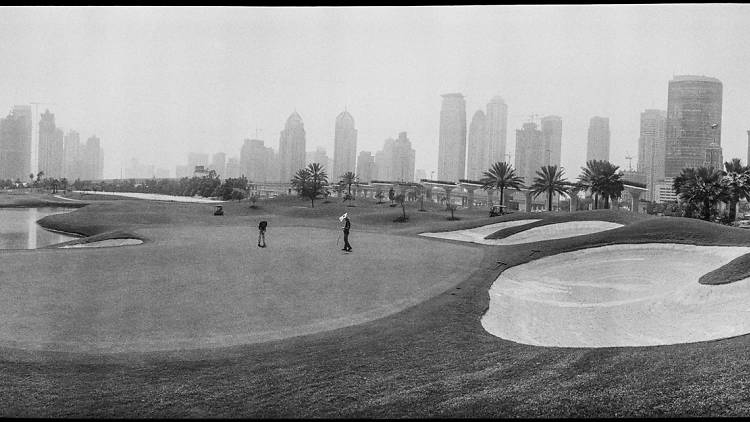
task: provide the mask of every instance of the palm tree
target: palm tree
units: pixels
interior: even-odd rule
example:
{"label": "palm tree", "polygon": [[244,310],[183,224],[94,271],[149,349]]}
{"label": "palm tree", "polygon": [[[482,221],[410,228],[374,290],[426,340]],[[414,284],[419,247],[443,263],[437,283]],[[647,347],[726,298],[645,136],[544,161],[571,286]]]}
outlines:
{"label": "palm tree", "polygon": [[722,182],[727,190],[727,194],[729,210],[729,217],[732,222],[736,217],[737,205],[742,198],[750,200],[750,167],[742,165],[739,158],[734,158],[730,161],[724,163],[725,171],[725,175],[722,180]]}
{"label": "palm tree", "polygon": [[511,189],[520,190],[523,186],[523,179],[515,174],[515,170],[511,165],[505,162],[495,162],[490,168],[489,170],[484,172],[484,177],[479,181],[483,184],[482,189],[486,191],[495,190],[500,190],[500,205],[503,205],[504,195],[504,189]]}
{"label": "palm tree", "polygon": [[547,193],[548,205],[548,211],[552,211],[552,198],[554,193],[557,193],[561,195],[567,194],[570,190],[569,183],[564,177],[564,170],[555,166],[548,165],[541,167],[541,170],[536,171],[536,176],[530,188],[531,193],[535,197],[543,193]]}
{"label": "palm tree", "polygon": [[605,201],[605,208],[609,208],[609,202],[610,198],[616,199],[621,197],[624,186],[622,180],[622,172],[618,172],[619,167],[605,160],[590,160],[586,162],[586,167],[581,168],[582,172],[578,179],[579,185],[584,186],[594,195],[594,209],[598,209],[598,202],[599,196],[603,197]]}
{"label": "palm tree", "polygon": [[692,208],[696,208],[700,205],[702,212],[702,219],[709,221],[711,217],[711,212],[718,201],[723,201],[727,199],[728,193],[721,181],[725,174],[722,170],[711,167],[699,167],[694,169],[690,168],[684,168],[679,176],[676,177],[673,182],[673,188],[680,198],[687,203],[686,217],[692,216]]}
{"label": "palm tree", "polygon": [[341,180],[345,186],[347,184],[348,198],[351,198],[351,185],[356,183],[358,178],[356,174],[354,172],[348,171],[341,176]]}
{"label": "palm tree", "polygon": [[292,187],[297,190],[298,194],[311,200],[311,207],[314,207],[314,200],[319,196],[325,194],[327,184],[328,186],[327,175],[322,166],[318,163],[310,163],[307,168],[299,169],[296,173],[291,181]]}

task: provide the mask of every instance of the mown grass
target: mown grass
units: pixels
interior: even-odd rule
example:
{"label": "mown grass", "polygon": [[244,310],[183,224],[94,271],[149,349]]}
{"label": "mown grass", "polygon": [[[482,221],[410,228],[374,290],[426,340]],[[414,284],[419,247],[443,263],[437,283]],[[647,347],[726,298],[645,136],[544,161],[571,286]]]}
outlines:
{"label": "mown grass", "polygon": [[[488,247],[479,267],[466,270],[467,278],[453,289],[399,313],[356,326],[279,341],[218,349],[111,355],[36,352],[0,349],[0,415],[28,417],[527,417],[605,417],[746,416],[750,413],[750,353],[750,336],[690,344],[654,347],[593,348],[558,348],[525,346],[490,336],[479,322],[488,305],[488,288],[503,269],[543,256],[588,247],[619,243],[670,242],[716,245],[750,245],[750,232],[695,220],[675,218],[633,218],[628,213],[595,211],[598,220],[626,219],[626,227],[580,237],[509,246]],[[202,207],[159,205],[159,211],[146,212],[149,217],[125,215],[140,212],[138,204],[121,202],[129,211],[121,213],[107,205],[84,215],[85,208],[68,216],[86,217],[107,230],[122,229],[134,224],[215,224],[217,217],[204,215]],[[394,233],[407,236],[419,231],[437,231],[501,221],[478,213],[472,221],[442,222],[443,212],[415,220],[421,213],[411,212],[409,223],[389,223],[401,210],[386,219],[378,209],[360,213],[352,222]],[[228,220],[248,224],[264,214],[275,217],[277,225],[289,220],[318,226],[339,215],[339,205],[326,211],[321,206],[311,219],[301,211],[278,210],[270,203],[259,203],[260,210],[245,209],[247,204],[226,207]],[[501,218],[542,218],[551,221],[592,217],[581,214],[519,213]],[[439,247],[441,240],[425,239],[425,247]]]}

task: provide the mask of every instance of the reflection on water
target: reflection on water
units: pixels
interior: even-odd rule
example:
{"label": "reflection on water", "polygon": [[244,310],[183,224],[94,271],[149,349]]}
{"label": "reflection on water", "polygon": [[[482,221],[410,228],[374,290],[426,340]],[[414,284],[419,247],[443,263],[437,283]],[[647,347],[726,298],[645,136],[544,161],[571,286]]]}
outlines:
{"label": "reflection on water", "polygon": [[36,223],[40,219],[48,215],[64,213],[73,211],[76,208],[48,207],[41,208],[0,208],[0,249],[33,249],[75,239],[76,237],[52,232],[44,229]]}

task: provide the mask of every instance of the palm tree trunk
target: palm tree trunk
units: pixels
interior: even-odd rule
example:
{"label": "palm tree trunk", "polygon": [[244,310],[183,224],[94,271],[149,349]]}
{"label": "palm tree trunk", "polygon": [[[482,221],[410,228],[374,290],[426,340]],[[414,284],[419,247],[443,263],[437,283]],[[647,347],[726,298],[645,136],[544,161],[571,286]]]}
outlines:
{"label": "palm tree trunk", "polygon": [[736,218],[736,213],[737,205],[738,201],[733,198],[733,199],[730,200],[729,208],[729,217],[733,223]]}
{"label": "palm tree trunk", "polygon": [[548,211],[552,211],[552,200],[553,192],[551,189],[548,193]]}
{"label": "palm tree trunk", "polygon": [[595,194],[594,204],[594,208],[595,210],[598,209],[598,193]]}
{"label": "palm tree trunk", "polygon": [[500,201],[499,205],[504,205],[503,201],[504,197],[504,189],[502,186],[500,189],[500,196],[499,201]]}
{"label": "palm tree trunk", "polygon": [[704,220],[709,221],[710,219],[711,209],[711,205],[709,200],[707,199],[705,200],[704,201]]}

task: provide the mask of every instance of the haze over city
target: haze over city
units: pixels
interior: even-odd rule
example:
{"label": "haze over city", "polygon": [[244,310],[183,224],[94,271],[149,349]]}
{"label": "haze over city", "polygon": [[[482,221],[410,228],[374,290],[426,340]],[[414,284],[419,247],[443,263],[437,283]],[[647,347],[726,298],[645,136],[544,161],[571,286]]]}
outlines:
{"label": "haze over city", "polygon": [[370,7],[1,7],[0,50],[4,78],[0,78],[0,107],[5,107],[3,115],[15,105],[38,102],[33,124],[46,109],[55,114],[57,127],[79,131],[82,141],[94,135],[101,139],[105,178],[117,178],[132,158],[174,172],[177,165],[185,165],[188,152],[226,153],[228,158],[238,156],[244,139],[257,137],[278,151],[280,134],[288,117],[296,110],[304,121],[307,152],[322,146],[333,159],[335,118],[346,109],[354,118],[358,132],[357,151],[378,151],[386,140],[406,131],[416,153],[415,168],[437,172],[441,94],[457,92],[466,96],[467,122],[497,94],[508,104],[507,152],[514,155],[516,130],[531,119],[553,114],[562,117],[562,165],[573,179],[585,163],[588,123],[592,116],[608,116],[611,134],[610,161],[627,170],[626,154],[633,157],[632,166],[636,167],[640,114],[646,109],[667,109],[667,85],[674,75],[705,75],[719,79],[723,85],[721,143],[724,158],[738,157],[746,161],[750,111],[746,100],[750,87],[750,53],[742,42],[750,37],[750,7],[738,4],[683,5],[653,5]]}

